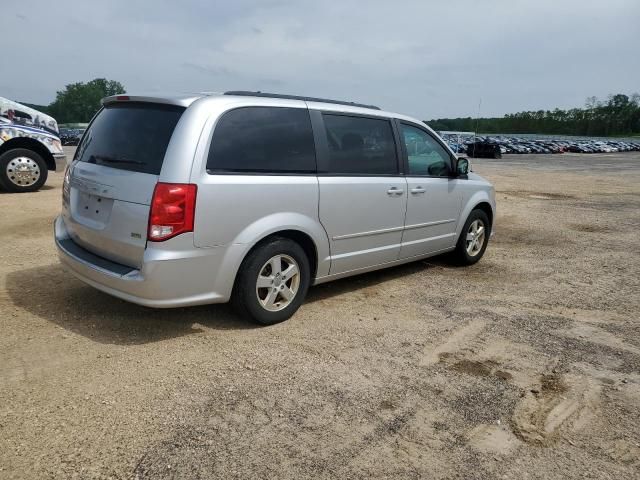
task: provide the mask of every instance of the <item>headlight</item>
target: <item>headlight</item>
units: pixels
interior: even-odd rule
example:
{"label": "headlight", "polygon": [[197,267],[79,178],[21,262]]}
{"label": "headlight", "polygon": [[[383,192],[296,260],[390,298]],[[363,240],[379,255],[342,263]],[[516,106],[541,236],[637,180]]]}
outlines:
{"label": "headlight", "polygon": [[56,139],[52,140],[52,146],[58,151],[62,151],[62,146],[60,140]]}

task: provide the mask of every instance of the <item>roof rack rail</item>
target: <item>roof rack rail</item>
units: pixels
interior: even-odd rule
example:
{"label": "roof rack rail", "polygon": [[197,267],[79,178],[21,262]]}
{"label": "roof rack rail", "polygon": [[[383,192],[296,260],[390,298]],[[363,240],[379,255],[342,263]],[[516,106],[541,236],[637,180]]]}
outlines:
{"label": "roof rack rail", "polygon": [[272,98],[287,99],[326,103],[350,106],[371,109],[380,110],[380,108],[376,106],[344,101],[302,96],[269,93],[258,91],[228,91],[223,94],[225,95],[244,96],[248,96]]}

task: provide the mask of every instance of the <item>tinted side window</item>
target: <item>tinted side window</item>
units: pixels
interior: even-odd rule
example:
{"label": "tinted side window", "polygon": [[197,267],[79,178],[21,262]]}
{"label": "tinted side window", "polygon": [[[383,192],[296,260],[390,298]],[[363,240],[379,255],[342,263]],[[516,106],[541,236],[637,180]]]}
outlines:
{"label": "tinted side window", "polygon": [[329,153],[327,173],[340,174],[394,174],[398,172],[396,149],[391,123],[387,120],[329,114],[323,114],[327,137]]}
{"label": "tinted side window", "polygon": [[208,172],[297,173],[315,173],[316,169],[315,149],[309,113],[307,109],[268,107],[245,107],[230,111],[222,116],[215,129],[208,157],[207,168]]}
{"label": "tinted side window", "polygon": [[446,150],[430,135],[426,132],[418,128],[405,124],[401,124],[401,133],[404,139],[405,144],[408,157],[408,175],[449,176],[450,157]]}

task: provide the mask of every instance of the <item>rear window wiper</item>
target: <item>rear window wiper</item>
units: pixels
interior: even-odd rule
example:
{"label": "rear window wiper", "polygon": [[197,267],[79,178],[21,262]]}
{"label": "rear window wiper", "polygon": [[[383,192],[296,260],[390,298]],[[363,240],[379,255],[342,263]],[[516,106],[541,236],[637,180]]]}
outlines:
{"label": "rear window wiper", "polygon": [[97,155],[93,155],[89,158],[88,163],[96,163],[96,161],[111,163],[129,164],[142,165],[146,165],[145,162],[138,161],[125,159],[121,159],[113,157]]}

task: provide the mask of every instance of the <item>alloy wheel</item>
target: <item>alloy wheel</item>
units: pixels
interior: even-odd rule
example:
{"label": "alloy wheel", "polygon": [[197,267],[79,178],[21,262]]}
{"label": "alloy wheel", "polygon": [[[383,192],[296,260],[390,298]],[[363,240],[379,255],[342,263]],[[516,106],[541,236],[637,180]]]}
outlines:
{"label": "alloy wheel", "polygon": [[298,292],[300,285],[300,270],[298,264],[291,256],[280,254],[274,256],[265,263],[260,270],[258,276],[256,283],[256,293],[259,303],[265,310],[274,312],[282,310],[292,303]]}
{"label": "alloy wheel", "polygon": [[471,223],[467,232],[466,239],[466,249],[467,253],[470,257],[474,257],[479,254],[483,247],[486,233],[485,226],[481,219],[476,219]]}

